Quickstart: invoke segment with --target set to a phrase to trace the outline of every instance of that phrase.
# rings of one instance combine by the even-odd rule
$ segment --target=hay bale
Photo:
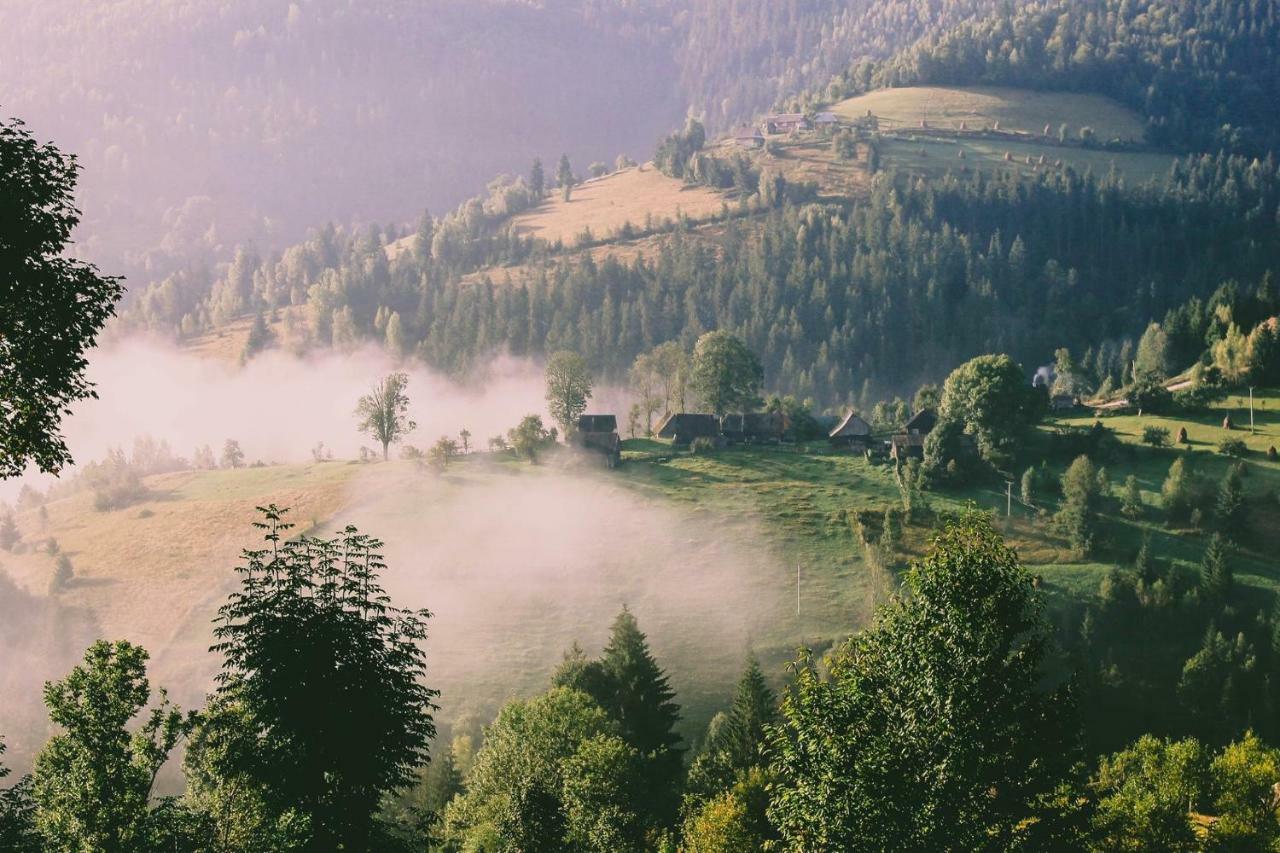
[[[1189,440],[1186,426],[1180,427],[1177,433],[1177,442],[1180,444],[1188,444]]]
[[[1229,414],[1223,418],[1222,427],[1225,430],[1230,431],[1234,429],[1233,422]]]

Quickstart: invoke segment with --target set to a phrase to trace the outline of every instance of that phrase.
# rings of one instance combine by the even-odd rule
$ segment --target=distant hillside
[[[439,0],[435,2],[316,0],[199,0],[174,4],[127,0],[106,4],[53,0],[5,5],[0,21],[0,112],[24,119],[37,137],[78,155],[83,169],[80,198],[85,217],[76,251],[111,272],[127,274],[136,288],[176,270],[229,260],[237,244],[252,243],[264,251],[295,242],[322,222],[399,221],[453,207],[493,173],[526,170],[535,154],[550,160],[567,151],[579,169],[625,152],[637,157],[686,110],[671,60],[672,14],[661,5],[500,0]]]

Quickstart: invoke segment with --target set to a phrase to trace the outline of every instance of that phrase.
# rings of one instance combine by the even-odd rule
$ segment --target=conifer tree
[[[654,815],[664,824],[673,819],[682,767],[681,737],[674,730],[681,716],[667,677],[655,660],[633,614],[625,606],[613,623],[610,639],[601,656],[601,664],[609,680],[609,691],[602,706],[619,723],[624,740],[640,752],[645,760],[645,777],[654,795],[652,806]]]
[[[748,659],[746,668],[738,683],[734,700],[723,735],[723,747],[728,753],[733,766],[738,769],[745,769],[760,762],[760,748],[765,743],[768,727],[775,723],[778,715],[777,698],[765,679],[755,655],[751,654]]]
[[[1248,509],[1244,499],[1242,475],[1243,471],[1243,463],[1238,463],[1231,466],[1224,476],[1219,488],[1216,508],[1216,512],[1219,528],[1226,535],[1237,539],[1244,533]]]
[[[1220,603],[1226,600],[1232,591],[1234,580],[1229,558],[1230,546],[1223,534],[1215,533],[1211,538],[1201,562],[1200,571],[1200,586],[1205,595],[1212,601]]]

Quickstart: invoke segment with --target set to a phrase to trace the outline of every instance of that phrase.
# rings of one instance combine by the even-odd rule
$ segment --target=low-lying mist
[[[21,555],[0,554],[0,595],[32,614],[21,634],[0,631],[0,649],[7,671],[29,673],[0,697],[0,732],[23,741],[9,762],[21,770],[44,735],[39,682],[64,675],[95,632],[140,642],[152,652],[151,679],[186,707],[196,706],[210,687],[219,662],[207,653],[215,611],[233,585],[239,550],[256,544],[253,506],[271,501],[298,506],[293,522],[312,535],[331,535],[348,522],[385,541],[389,568],[383,581],[397,606],[430,609],[429,684],[442,690],[440,720],[489,719],[503,700],[540,691],[566,649],[577,640],[589,655],[598,653],[621,606],[633,610],[685,706],[689,734],[728,698],[749,645],[768,647],[776,658],[798,639],[790,610],[791,579],[748,514],[732,517],[649,497],[622,472],[607,472],[596,458],[559,454],[536,466],[475,454],[440,473],[408,462],[358,464],[351,460],[372,441],[356,433],[357,398],[397,364],[378,351],[299,357],[270,351],[241,366],[204,360],[167,345],[135,339],[95,352],[89,373],[101,397],[78,406],[65,425],[69,446],[82,463],[148,434],[185,456],[201,445],[237,439],[250,462],[311,464],[224,474],[210,480],[171,474],[148,482],[147,498],[125,509],[100,512],[81,494],[18,515],[27,550]],[[545,406],[541,365],[496,357],[487,375],[461,385],[421,367],[407,367],[412,416],[419,425],[407,441],[423,447],[466,428],[477,447]],[[77,581],[55,598],[45,593],[52,560],[41,544],[56,535],[74,558]],[[629,403],[622,391],[602,389],[589,410],[622,414]],[[320,441],[333,451],[333,462],[313,463],[311,450]]]

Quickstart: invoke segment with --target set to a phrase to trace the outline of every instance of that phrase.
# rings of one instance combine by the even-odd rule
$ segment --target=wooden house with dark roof
[[[657,437],[670,440],[677,446],[687,446],[698,438],[719,439],[721,431],[720,420],[715,414],[672,413],[658,426]]]
[[[904,426],[902,432],[908,434],[927,435],[937,425],[938,415],[934,409],[926,408],[918,412],[910,418]]]
[[[720,420],[721,434],[729,443],[780,443],[788,426],[786,416],[780,412],[726,414]]]
[[[855,412],[850,412],[829,434],[829,441],[833,447],[844,447],[859,450],[865,450],[871,439],[871,426]]]
[[[810,122],[803,113],[781,113],[764,116],[763,123],[768,133],[773,134],[781,134],[801,130],[809,130]]]

